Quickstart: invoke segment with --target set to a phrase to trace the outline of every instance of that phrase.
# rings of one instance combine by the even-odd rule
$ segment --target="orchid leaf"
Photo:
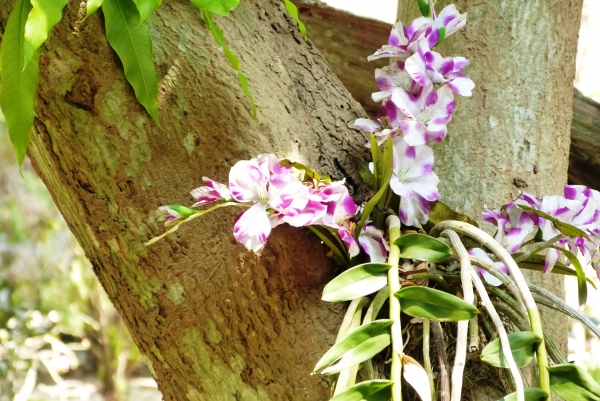
[[[391,344],[391,329],[392,321],[388,319],[385,320],[377,320],[373,322],[362,326],[349,334],[333,346],[318,362],[314,370],[315,373],[321,372],[324,374],[334,374],[371,358]],[[331,366],[329,365],[339,360],[337,364]]]
[[[439,321],[454,322],[465,320],[469,320],[478,314],[478,310],[474,306],[455,296],[445,292],[422,286],[409,286],[401,289],[394,294],[400,299],[401,308],[403,312],[410,316]]]
[[[86,19],[95,12],[101,7],[104,0],[87,0],[86,7],[86,16],[84,20]]]
[[[548,368],[550,375],[550,385],[552,390],[565,400],[592,401],[600,401],[600,386],[587,371],[576,365],[567,363],[567,364],[556,365]]]
[[[62,11],[69,0],[54,0],[50,1],[44,0],[30,0],[32,7],[27,20],[25,28],[23,51],[24,65],[26,66],[32,58],[37,50],[47,39],[50,31],[62,18]]]
[[[363,161],[359,161],[357,166],[358,172],[362,180],[367,185],[370,190],[375,191],[377,187],[377,185],[374,174],[369,170],[368,163]]]
[[[215,41],[223,50],[230,64],[237,74],[239,84],[241,88],[250,100],[253,118],[257,119],[257,111],[253,96],[248,86],[247,79],[240,69],[239,65],[239,61],[236,55],[230,50],[225,41],[223,31],[217,26],[215,24],[212,18],[212,13],[207,9],[203,9],[204,20],[212,34]],[[196,3],[204,3],[204,1],[193,0],[192,2],[199,7]],[[237,6],[238,0],[235,0]]]
[[[306,29],[305,25],[300,21],[297,7],[290,1],[288,0],[284,0],[285,6],[288,13],[293,19],[297,21],[299,29],[302,34],[305,41],[307,40],[307,36]]]
[[[391,265],[384,263],[369,263],[356,266],[344,272],[335,278],[324,287],[322,300],[330,302],[339,302],[351,300],[359,297],[368,295],[377,291],[384,287],[387,283],[387,273]]]
[[[478,227],[477,222],[469,216],[465,214],[458,213],[448,206],[438,200],[430,203],[431,207],[429,215],[429,222],[433,225],[449,220],[453,220],[465,222]]]
[[[541,337],[535,333],[528,331],[521,331],[508,334],[508,339],[513,357],[518,367],[523,367],[528,365],[534,357],[535,352],[542,341]],[[507,368],[508,364],[503,351],[500,339],[495,339],[485,347],[480,356],[482,361],[488,364],[496,367]]]
[[[391,387],[394,382],[387,380],[370,380],[354,385],[343,392],[337,395],[329,401],[388,401],[391,397]]]
[[[423,401],[432,401],[431,393],[431,389],[428,375],[424,368],[414,359],[407,355],[402,355],[402,373],[404,378],[414,389]]]
[[[524,260],[518,263],[518,266],[523,269],[533,270],[538,271],[543,271],[545,263],[545,255],[534,254],[536,255],[531,255]],[[558,261],[557,261],[551,273],[561,274],[562,275],[577,276],[577,272],[573,269],[569,267]],[[590,279],[586,277],[586,281],[596,290],[596,284]],[[520,253],[513,254],[513,258],[517,258],[522,254]]]
[[[377,186],[376,188],[379,189],[380,187],[380,171],[382,171],[381,164],[381,160],[383,153],[380,148],[374,135],[371,132],[370,137],[370,147],[373,165],[373,174],[375,178]]]
[[[230,11],[236,8],[239,4],[239,0],[191,0],[192,4],[199,8],[210,13],[214,13],[221,16],[228,16]]]
[[[0,56],[3,62],[0,78],[2,85],[0,85],[0,106],[5,118],[10,138],[17,157],[18,164],[22,166],[28,145],[34,119],[34,99],[39,81],[39,61],[37,54],[33,56],[27,66],[24,65],[24,37],[27,19],[32,7],[29,0],[19,0],[13,9],[8,20],[0,48]]]
[[[558,230],[563,234],[569,237],[583,237],[589,240],[587,233],[575,226],[565,223],[554,217],[546,213],[528,206],[520,204],[517,204],[521,209],[533,212],[536,215],[552,222],[557,230]]]
[[[583,268],[576,255],[564,248],[555,246],[550,247],[563,253],[571,263],[574,266],[577,277],[578,289],[578,296],[579,306],[585,305],[587,298],[587,292],[586,277]]]
[[[107,39],[119,57],[123,65],[125,76],[135,91],[136,97],[153,119],[158,123],[158,82],[157,75],[153,60],[152,40],[147,25],[141,22],[139,13],[133,0],[104,0],[102,7],[105,17],[105,23]]]
[[[321,181],[327,183],[331,183],[332,181],[330,176],[318,173],[307,166],[303,164],[297,162],[293,162],[287,159],[282,159],[284,160],[280,160],[280,165],[290,167],[303,171],[305,175],[305,181],[307,177],[309,180],[314,180]]]
[[[323,226],[319,226],[314,225],[307,227],[320,238],[331,250],[339,261],[341,263],[346,267],[350,266],[347,250],[337,241],[333,234],[332,234]]]
[[[399,247],[402,259],[403,258],[429,262],[439,263],[447,259],[452,256],[452,251],[448,245],[436,238],[423,234],[416,233],[412,234],[403,235],[394,242]]]
[[[524,390],[525,401],[546,401],[549,395],[547,392],[538,388],[529,388]],[[516,391],[506,396],[498,401],[518,401],[518,397]]]
[[[163,0],[133,0],[140,15],[140,23],[143,23],[161,4]]]
[[[367,202],[363,209],[361,218],[355,229],[355,235],[357,239],[360,235],[363,227],[372,212],[388,189],[392,173],[393,153],[392,141],[387,141],[383,154],[381,154],[378,146],[373,135],[371,133],[373,159],[374,161],[374,171],[380,171],[376,176],[379,188],[375,195]],[[390,167],[386,169],[383,167]]]

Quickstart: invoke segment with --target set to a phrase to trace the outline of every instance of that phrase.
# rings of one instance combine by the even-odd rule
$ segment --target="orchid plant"
[[[379,91],[373,94],[373,100],[382,103],[376,120],[358,119],[355,124],[370,134],[371,162],[363,181],[371,184],[372,198],[360,209],[355,203],[343,181],[333,181],[303,165],[268,154],[237,162],[230,170],[227,185],[204,177],[204,185],[190,192],[196,202],[190,207],[175,205],[159,207],[158,215],[170,229],[146,244],[151,245],[187,222],[219,208],[234,206],[246,209],[236,218],[232,234],[248,251],[261,252],[273,228],[281,224],[310,228],[330,248],[336,261],[347,269],[323,288],[323,301],[350,303],[336,343],[316,364],[314,373],[339,374],[331,401],[403,399],[402,376],[422,400],[460,400],[467,353],[480,353],[481,360],[495,367],[508,369],[513,392],[505,400],[546,400],[552,390],[565,399],[600,399],[599,387],[584,370],[566,362],[549,337],[544,333],[536,302],[552,306],[581,321],[598,336],[600,331],[585,317],[545,290],[525,282],[521,268],[577,276],[580,304],[586,303],[587,278],[583,267],[591,265],[600,277],[600,192],[579,185],[565,186],[564,196],[537,197],[523,192],[516,200],[496,210],[485,209],[482,218],[497,227],[494,238],[439,202],[438,177],[434,172],[434,154],[428,143],[443,141],[454,110],[454,95],[470,96],[476,84],[462,72],[469,65],[465,57],[445,57],[432,49],[466,25],[467,17],[450,4],[437,14],[428,0],[418,0],[423,15],[406,26],[396,22],[386,43],[368,59],[393,58],[391,65],[374,71]],[[454,367],[448,373],[443,331],[452,329],[442,322],[457,322]],[[520,369],[535,359],[539,386],[526,389]],[[404,343],[411,332],[422,338],[422,352],[419,358],[409,355]],[[375,375],[373,358],[387,349],[392,364],[383,368],[385,379]],[[431,344],[443,345],[436,350],[438,371],[435,375],[430,355]],[[388,318],[377,318],[387,300]],[[356,384],[360,366],[363,380]]]

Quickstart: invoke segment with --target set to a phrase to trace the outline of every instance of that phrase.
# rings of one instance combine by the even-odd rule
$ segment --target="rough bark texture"
[[[37,97],[35,129],[31,140],[30,157],[91,262],[98,277],[146,358],[166,400],[323,400],[329,398],[328,378],[309,376],[317,360],[334,341],[344,306],[320,301],[321,288],[336,272],[318,239],[302,229],[276,228],[268,245],[258,256],[248,252],[232,238],[233,219],[240,210],[219,211],[181,229],[178,233],[146,249],[142,243],[163,230],[153,211],[162,204],[191,204],[188,191],[201,184],[202,175],[226,181],[231,164],[269,151],[304,163],[341,179],[333,161],[334,157],[352,175],[356,159],[363,158],[364,135],[350,124],[364,113],[335,76],[314,46],[303,41],[295,22],[288,18],[282,1],[244,0],[229,19],[217,18],[233,51],[238,55],[260,109],[258,121],[252,121],[247,100],[223,54],[207,32],[200,13],[188,0],[166,0],[150,21],[160,82],[160,129],[137,102],[117,58],[105,39],[102,14],[98,13],[79,26],[79,33],[74,35],[79,9],[79,2],[71,2],[40,56],[41,82]],[[3,26],[14,1],[0,5]]]
[[[323,2],[297,2],[301,18],[307,27],[311,39],[327,60],[332,69],[355,99],[360,102],[367,113],[373,118],[377,113],[380,105],[371,99],[371,93],[377,90],[373,77],[373,69],[388,63],[384,60],[368,63],[365,57],[388,39],[391,25],[385,22],[367,19],[335,8],[327,7]],[[573,118],[571,124],[571,142],[569,156],[568,179],[569,183],[584,185],[600,190],[600,178],[597,173],[600,169],[600,104],[582,95],[575,89],[573,100]]]

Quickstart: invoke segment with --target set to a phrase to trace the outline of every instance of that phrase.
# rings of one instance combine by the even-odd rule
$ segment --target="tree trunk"
[[[228,19],[218,19],[233,50],[239,57],[259,107],[258,121],[252,120],[246,98],[227,62],[207,32],[199,11],[185,0],[166,1],[150,21],[160,82],[160,129],[137,102],[117,58],[105,40],[101,14],[93,16],[77,27],[79,3],[71,2],[40,56],[41,78],[36,104],[35,130],[31,140],[30,157],[93,266],[97,276],[129,328],[167,400],[326,400],[330,394],[328,378],[309,376],[316,361],[333,342],[344,306],[320,302],[321,288],[336,272],[319,241],[302,229],[276,228],[266,248],[256,256],[234,241],[231,231],[236,211],[218,211],[181,229],[178,233],[146,249],[142,243],[162,231],[153,211],[160,205],[189,202],[188,191],[201,184],[202,175],[225,181],[231,164],[267,151],[299,161],[341,179],[334,158],[355,178],[355,162],[364,156],[364,135],[352,126],[354,119],[365,115],[311,43],[304,41],[278,0],[244,0]],[[438,148],[436,168],[444,181],[443,198],[455,207],[477,214],[484,201],[494,206],[508,200],[512,177],[519,173],[535,193],[557,192],[566,175],[556,170],[566,157],[570,100],[563,92],[570,77],[575,35],[566,30],[577,25],[579,5],[568,9],[559,2],[514,2],[510,11],[499,10],[500,5],[486,0],[475,5],[458,4],[458,9],[470,11],[471,25],[465,29],[469,42],[452,37],[452,52],[470,58],[469,73],[479,85],[473,99],[460,99],[447,143]],[[541,69],[534,85],[523,91],[531,61],[511,56],[528,53]],[[4,25],[14,2],[0,6],[0,21]],[[514,29],[509,41],[506,32],[517,22],[528,30]],[[533,30],[544,28],[537,36],[527,45]],[[548,140],[561,149],[551,154]],[[549,61],[539,60],[539,52],[547,52]],[[526,14],[534,5],[540,14]],[[531,177],[534,163],[541,172]],[[511,74],[498,75],[500,66]],[[531,132],[519,128],[528,122]],[[466,188],[474,194],[458,195]],[[507,49],[509,42],[522,48]],[[556,136],[541,137],[546,130]],[[541,113],[552,109],[552,118]],[[563,20],[554,21],[560,10]]]
[[[247,100],[222,52],[207,31],[199,10],[187,1],[165,1],[150,21],[160,85],[160,129],[138,103],[123,74],[119,60],[106,42],[102,16],[98,13],[77,27],[80,2],[71,2],[40,55],[41,77],[36,103],[35,131],[31,137],[30,157],[91,262],[97,276],[126,323],[167,400],[327,400],[330,394],[328,378],[310,375],[316,362],[334,341],[343,312],[343,305],[320,302],[322,286],[334,276],[336,269],[317,238],[303,229],[277,228],[261,254],[248,253],[232,236],[234,216],[242,210],[222,210],[186,226],[181,231],[146,249],[143,243],[164,230],[153,213],[159,205],[191,202],[188,192],[201,184],[202,175],[226,181],[230,165],[268,151],[301,162],[341,180],[342,174],[333,167],[335,158],[349,174],[354,174],[356,161],[363,158],[366,136],[351,124],[364,114],[311,43],[303,41],[295,22],[288,17],[283,2],[244,0],[229,18],[217,18],[234,53],[238,55],[259,107],[258,121],[253,121]],[[13,2],[1,6],[4,24]]]

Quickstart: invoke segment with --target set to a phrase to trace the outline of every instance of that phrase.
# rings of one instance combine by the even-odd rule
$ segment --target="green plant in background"
[[[22,179],[16,166],[8,165],[10,148],[4,123],[0,122],[0,172],[0,401],[29,399],[29,395],[39,391],[38,382],[49,394],[79,394],[81,399],[86,391],[101,391],[107,399],[123,399],[128,390],[128,375],[140,366],[141,358],[124,325],[97,281],[86,258],[57,210],[45,186],[28,165],[23,166]],[[65,377],[81,378],[85,373],[100,383],[100,389],[88,386],[82,381],[66,381]]]

